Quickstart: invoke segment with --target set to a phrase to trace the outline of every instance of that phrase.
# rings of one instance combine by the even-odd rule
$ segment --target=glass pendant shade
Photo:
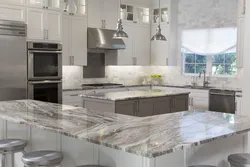
[[[162,36],[160,25],[158,27],[158,31],[157,32],[151,39],[151,41],[159,40],[163,41],[167,41],[165,36],[163,34]]]
[[[118,22],[117,31],[114,33],[113,38],[115,39],[119,39],[128,38],[127,32],[126,34],[123,30],[122,20],[120,19]]]

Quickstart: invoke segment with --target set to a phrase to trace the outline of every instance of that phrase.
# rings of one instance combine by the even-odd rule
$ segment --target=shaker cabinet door
[[[119,114],[129,115],[131,116],[135,116],[137,112],[137,105],[136,101],[130,100],[126,100],[128,101],[122,101],[116,102],[115,107],[115,112]]]
[[[102,28],[102,18],[101,13],[102,5],[101,0],[89,0],[88,3],[88,27],[97,28]]]
[[[71,50],[73,58],[73,64],[76,65],[86,66],[87,64],[87,22],[86,18],[73,16],[72,18],[71,16],[71,46],[69,47],[73,48]]]
[[[70,36],[71,17],[72,16],[67,15],[63,15],[62,20],[62,40],[63,46],[62,44],[63,49],[62,56],[62,61],[63,65],[71,65],[70,48],[71,39]]]
[[[11,5],[0,4],[0,19],[8,20],[19,21],[23,21],[24,23],[25,19],[25,7],[21,6],[17,6]]]
[[[28,39],[35,40],[41,40],[45,39],[45,27],[44,23],[45,19],[45,13],[43,9],[29,8],[27,8],[27,25]]]
[[[117,26],[118,16],[118,10],[117,10],[119,6],[118,5],[118,1],[116,0],[104,0],[103,3],[103,11],[102,20],[104,20],[104,27],[107,29],[111,29],[115,30]]]
[[[159,115],[164,114],[171,113],[171,107],[172,97],[163,97],[161,98],[155,98],[154,101],[154,115]]]
[[[149,99],[144,99],[139,101],[138,104],[138,111],[137,116],[139,117],[143,117],[152,116],[154,112],[154,102],[153,98]]]
[[[61,12],[53,11],[48,10],[46,13],[47,13],[46,19],[48,20],[46,20],[47,32],[48,30],[47,35],[48,40],[47,38],[47,40],[54,41],[61,41],[62,32],[61,27],[62,29],[61,25],[62,21],[62,16]]]

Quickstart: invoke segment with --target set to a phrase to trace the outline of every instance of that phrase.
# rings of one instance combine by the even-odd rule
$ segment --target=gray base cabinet
[[[112,101],[96,99],[87,98],[83,98],[85,104],[85,108],[93,110],[93,111],[110,112],[133,116],[144,117],[155,115],[165,114],[170,113],[183,111],[187,111],[188,109],[189,96],[188,94],[186,95],[181,95],[162,97],[152,98],[138,99],[132,100]]]

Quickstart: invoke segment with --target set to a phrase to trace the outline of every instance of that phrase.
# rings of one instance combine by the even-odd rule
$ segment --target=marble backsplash
[[[105,82],[120,83],[126,85],[137,85],[143,83],[144,77],[151,84],[149,75],[154,74],[160,74],[164,77],[161,80],[161,84],[176,85],[190,85],[192,82],[192,76],[182,75],[181,68],[175,67],[148,66],[106,66],[106,78],[102,78],[84,79],[83,76],[83,68],[80,66],[63,66],[63,89],[73,89],[80,88],[81,84],[92,83],[101,83]],[[239,70],[237,77],[209,77],[210,86],[229,88],[241,88],[241,78],[242,70]],[[203,79],[197,77],[197,81],[198,85],[202,85]]]

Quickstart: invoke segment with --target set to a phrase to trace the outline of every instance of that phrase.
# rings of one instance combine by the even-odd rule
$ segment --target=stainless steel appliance
[[[22,22],[0,20],[0,49],[1,53],[0,60],[0,100],[10,100],[27,99],[27,61],[26,38],[26,24]]]
[[[103,29],[95,28],[88,28],[88,49],[98,49],[111,50],[126,49],[126,46],[123,40],[121,39],[114,39],[113,36],[116,32],[116,30]]]
[[[55,43],[44,43],[32,42],[28,42],[28,98],[31,99],[49,102],[56,103],[62,103],[62,45]]]
[[[57,103],[62,103],[62,81],[60,80],[46,80],[44,81],[29,81],[28,84],[28,95],[29,99],[31,99],[48,102]]]
[[[52,79],[53,80],[58,79],[62,79],[62,44],[48,43],[44,43],[28,42],[28,80],[48,80]]]
[[[236,105],[235,96],[236,95],[235,91],[231,90],[225,90],[215,89],[211,89],[209,92],[209,109],[210,111],[214,111],[226,113],[230,113],[235,114],[236,109]]]

